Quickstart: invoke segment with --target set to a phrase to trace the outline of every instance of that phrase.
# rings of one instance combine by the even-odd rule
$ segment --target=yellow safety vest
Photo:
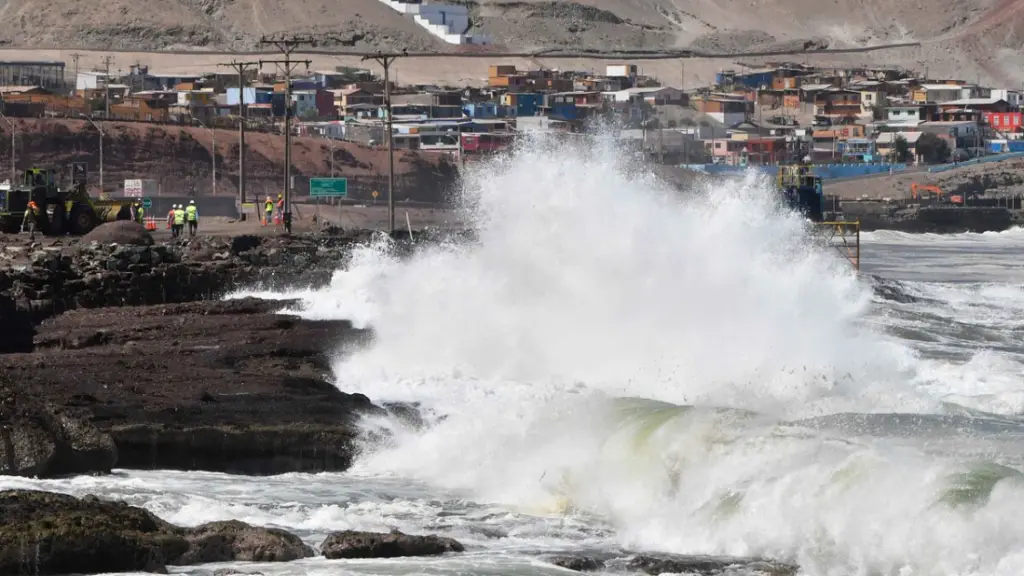
[[[144,208],[140,206],[137,210],[137,216],[139,223],[142,223],[144,219]]]
[[[265,211],[269,213],[273,211],[274,204],[271,200],[266,202]]]
[[[186,214],[188,222],[193,222],[197,220],[197,209],[195,205],[190,205],[186,207]]]
[[[185,217],[185,211],[181,209],[176,209],[174,215],[176,225],[183,225]]]

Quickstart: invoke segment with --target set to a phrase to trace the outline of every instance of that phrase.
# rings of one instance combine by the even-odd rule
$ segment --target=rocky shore
[[[43,478],[110,473],[113,468],[197,470],[253,475],[346,470],[357,453],[357,422],[366,414],[387,414],[416,419],[414,408],[376,404],[356,391],[343,392],[330,381],[331,360],[371,341],[373,335],[344,321],[312,321],[278,313],[295,302],[220,298],[228,292],[257,284],[274,288],[322,286],[349,256],[354,243],[370,240],[369,234],[345,234],[335,230],[308,236],[207,238],[157,245],[143,230],[121,223],[96,229],[99,238],[37,244],[0,236],[0,467],[0,474]],[[334,560],[462,554],[467,547],[442,535],[346,531],[331,533],[314,548],[293,533],[230,521],[187,527],[172,525],[142,508],[104,499],[25,490],[0,491],[0,574],[88,574],[133,571],[166,573],[168,567],[225,562],[291,562],[318,556]],[[539,561],[577,571],[612,570],[636,573],[682,572],[714,575],[738,567],[779,575],[795,574],[794,566],[753,558],[708,558],[611,551],[581,555],[536,551]],[[433,239],[424,234],[412,242],[404,232],[396,241],[400,251]]]
[[[927,233],[950,234],[969,232],[979,233],[988,232],[1000,232],[1022,224],[1020,212],[1005,208],[997,207],[911,206],[901,204],[876,201],[863,201],[857,202],[843,201],[842,209],[845,217],[859,219],[862,231],[890,230],[911,233]]]
[[[147,235],[130,229],[112,234],[121,244],[102,244],[85,239],[73,245],[30,246],[9,243],[0,247],[9,264],[0,273],[0,429],[0,473],[39,476],[108,471],[112,468],[207,470],[253,474],[345,470],[353,458],[354,421],[363,413],[384,411],[363,395],[342,393],[328,380],[332,355],[366,342],[370,335],[346,322],[315,322],[276,314],[287,302],[219,299],[225,293],[246,286],[315,286],[325,284],[355,242],[369,240],[369,235],[321,234],[314,236],[209,238],[169,245],[154,245]]]

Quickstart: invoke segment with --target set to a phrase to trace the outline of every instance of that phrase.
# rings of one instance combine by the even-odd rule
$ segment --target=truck
[[[84,182],[80,182],[69,188],[61,188],[58,184],[57,171],[47,168],[30,168],[23,173],[22,182],[0,186],[0,232],[15,233],[20,230],[29,201],[35,201],[40,213],[36,221],[37,227],[43,234],[53,236],[66,234],[85,235],[101,223],[119,220],[131,220],[133,216],[132,199],[101,200],[90,198]]]

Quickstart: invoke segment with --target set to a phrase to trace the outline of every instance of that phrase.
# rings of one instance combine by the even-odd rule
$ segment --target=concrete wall
[[[490,44],[491,40],[487,37],[470,35],[466,34],[470,26],[469,11],[467,7],[460,5],[432,4],[425,2],[419,4],[398,2],[393,0],[379,0],[398,12],[412,17],[415,22],[432,34],[451,44]]]
[[[159,219],[165,218],[173,205],[178,204],[187,205],[190,200],[195,200],[201,218],[206,217],[217,217],[238,218],[237,198],[231,195],[218,196],[216,197],[207,196],[195,198],[184,196],[161,196],[152,198],[152,207],[146,211],[146,216],[153,216]]]
[[[928,172],[935,173],[947,171],[956,168],[978,164],[983,164],[993,162],[997,162],[1010,159],[1024,157],[1024,151],[1020,152],[1012,152],[1003,154],[999,154],[977,158],[971,160],[934,166],[928,168]],[[1011,150],[1013,145],[1011,141]]]

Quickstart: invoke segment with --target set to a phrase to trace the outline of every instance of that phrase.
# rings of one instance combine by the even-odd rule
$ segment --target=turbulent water
[[[244,567],[268,574],[564,574],[536,559],[546,552],[648,550],[693,554],[759,555],[797,563],[804,574],[818,576],[1021,575],[1024,571],[1024,402],[1024,267],[1020,263],[1024,231],[977,235],[935,236],[879,232],[865,234],[860,278],[837,255],[812,248],[802,221],[771,204],[767,183],[754,179],[680,196],[652,178],[626,170],[612,149],[581,150],[541,142],[482,169],[465,189],[480,236],[473,244],[430,248],[407,260],[393,258],[384,243],[360,249],[325,291],[261,295],[302,298],[300,314],[313,318],[346,318],[376,330],[373,346],[337,358],[333,373],[341,390],[364,392],[375,400],[418,402],[431,424],[420,432],[386,420],[365,421],[368,431],[390,430],[390,442],[367,445],[349,473],[248,478],[214,474],[121,472],[111,477],[48,481],[2,478],[0,487],[34,487],[123,498],[182,525],[232,518],[290,529],[317,546],[329,531],[350,528],[445,533],[468,544],[465,555],[430,559],[327,562],[320,557],[297,563]],[[177,570],[198,575],[212,567]]]

